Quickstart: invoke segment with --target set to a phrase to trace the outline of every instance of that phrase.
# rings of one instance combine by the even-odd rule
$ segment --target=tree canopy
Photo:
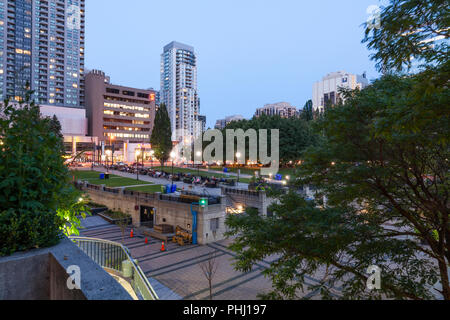
[[[377,50],[374,57],[384,68],[401,70],[413,55],[427,62],[420,73],[407,75],[388,73],[363,90],[342,90],[344,102],[326,109],[313,127],[324,137],[305,152],[294,185],[298,187],[313,186],[316,191],[314,200],[305,200],[305,196],[296,190],[276,195],[278,202],[270,208],[274,213],[274,217],[262,217],[252,210],[241,216],[228,217],[229,235],[237,237],[230,248],[237,253],[236,269],[248,271],[254,264],[268,256],[275,255],[279,258],[264,272],[272,281],[275,289],[262,297],[276,299],[294,299],[304,295],[301,291],[309,289],[325,298],[361,299],[426,299],[443,298],[450,301],[449,270],[450,257],[449,184],[450,94],[448,83],[450,69],[448,59],[439,52],[443,47],[424,48],[414,32],[412,38],[403,38],[402,33],[422,28],[432,33],[443,28],[448,31],[448,19],[446,25],[438,14],[448,13],[443,1],[391,0],[391,5],[383,9],[381,29],[373,31],[369,47]],[[371,291],[366,284],[370,281],[369,268],[375,265],[381,272],[381,289]],[[392,47],[384,46],[384,42],[392,43]]]
[[[373,60],[377,61],[377,68],[385,72],[392,71],[400,71],[411,68],[414,62],[417,61],[426,65],[433,64],[441,64],[448,61],[449,50],[448,45],[448,41],[450,34],[450,16],[448,8],[449,4],[448,0],[390,0],[390,4],[383,8],[380,15],[381,21],[379,29],[367,25],[363,42],[367,44],[369,49],[376,50],[372,56]]]
[[[254,129],[258,132],[259,129],[279,129],[280,133],[280,139],[279,143],[280,147],[280,164],[285,165],[291,163],[297,163],[301,158],[305,149],[317,141],[318,137],[313,131],[311,125],[305,120],[298,118],[282,118],[278,116],[271,116],[263,115],[259,117],[255,117],[250,120],[242,120],[229,123],[225,129],[242,129],[245,131],[249,129]]]

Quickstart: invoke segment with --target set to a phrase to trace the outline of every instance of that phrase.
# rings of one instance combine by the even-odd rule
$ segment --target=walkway
[[[271,282],[263,275],[263,271],[269,267],[270,263],[276,260],[276,255],[259,262],[249,273],[242,273],[235,270],[232,264],[236,255],[228,249],[231,239],[204,246],[192,245],[181,247],[173,243],[166,244],[167,252],[160,252],[161,242],[155,239],[149,239],[149,243],[145,245],[145,237],[139,234],[139,230],[134,230],[135,238],[130,238],[130,229],[126,232],[124,244],[130,249],[132,257],[138,260],[139,264],[158,294],[162,300],[176,300],[180,299],[195,300],[209,300],[209,293],[208,282],[202,272],[200,264],[208,261],[211,253],[215,253],[218,266],[217,273],[213,281],[213,300],[258,300],[257,295],[271,290]],[[97,226],[89,219],[95,219],[99,217],[89,217],[83,221],[83,225],[91,225],[81,232],[81,236],[98,238],[115,241],[122,242],[122,235],[119,227],[112,225],[106,225],[98,220]],[[305,291],[303,296],[319,299],[318,292]],[[316,279],[309,277],[307,282],[311,284],[318,284]],[[315,275],[317,279],[322,275]]]

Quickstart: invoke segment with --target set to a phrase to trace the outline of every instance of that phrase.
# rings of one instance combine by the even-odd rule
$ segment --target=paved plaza
[[[126,233],[124,244],[131,252],[132,257],[136,259],[157,293],[162,300],[172,300],[183,299],[194,300],[209,299],[209,291],[208,282],[201,271],[200,264],[208,260],[211,253],[215,252],[218,265],[218,270],[213,282],[213,299],[222,300],[256,300],[258,294],[268,292],[271,288],[271,282],[262,273],[276,257],[272,257],[259,262],[252,271],[245,273],[237,272],[233,266],[235,254],[226,247],[233,241],[229,239],[205,246],[193,245],[181,247],[173,243],[166,244],[167,252],[160,252],[161,240],[149,239],[149,243],[145,245],[145,237],[139,234],[139,230],[134,230],[134,237],[130,238],[131,227]],[[117,226],[109,224],[98,216],[92,216],[83,220],[83,225],[85,229],[81,232],[81,236],[97,238],[114,241],[122,243],[122,235],[120,230]],[[303,292],[304,296],[319,298],[316,292]],[[310,277],[309,282],[313,284],[317,281]]]

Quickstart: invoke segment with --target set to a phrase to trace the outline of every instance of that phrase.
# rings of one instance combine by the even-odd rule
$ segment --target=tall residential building
[[[198,121],[200,125],[201,134],[202,132],[203,134],[206,130],[206,125],[207,119],[205,115],[199,115],[198,117]]]
[[[149,143],[155,117],[155,102],[156,96],[155,91],[151,90],[138,89],[116,85],[110,83],[110,78],[106,76],[104,72],[97,70],[92,70],[85,76],[86,86],[86,109],[89,121],[89,132],[91,136],[98,137],[100,141],[104,141],[108,142],[113,141],[119,145],[126,143]]]
[[[318,109],[322,111],[328,101],[333,105],[337,104],[338,102],[343,100],[339,92],[339,88],[345,88],[355,90],[353,89],[359,88],[360,90],[368,86],[369,82],[367,78],[365,73],[362,75],[357,75],[348,73],[344,71],[337,71],[329,74],[322,79],[322,81],[316,82],[313,87],[313,111]]]
[[[84,105],[84,82],[82,76],[84,72],[85,24],[85,0],[0,0],[0,99],[10,98],[17,100],[26,92],[28,83],[35,93],[34,98],[37,103],[53,106],[80,107]]]
[[[161,59],[161,88],[160,97],[161,103],[165,103],[171,120],[172,138],[173,141],[183,141],[187,142],[191,141],[200,134],[201,127],[198,122],[198,117],[200,113],[200,103],[197,88],[197,58],[193,47],[180,43],[174,41],[165,46]]]
[[[230,123],[234,121],[239,121],[244,120],[244,117],[241,115],[234,115],[232,116],[227,117],[224,119],[220,119],[216,121],[215,128],[216,129],[222,130],[223,129]]]
[[[258,117],[264,114],[264,115],[271,116],[279,116],[283,118],[289,118],[294,117],[298,115],[297,108],[286,102],[279,102],[281,103],[269,104],[266,105],[262,108],[258,108],[255,114],[255,117]]]

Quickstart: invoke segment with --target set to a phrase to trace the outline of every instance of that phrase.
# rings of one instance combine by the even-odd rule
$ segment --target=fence
[[[131,258],[129,251],[126,247],[119,243],[111,241],[99,239],[82,237],[70,237],[71,240],[85,253],[95,262],[102,267],[105,268],[111,269],[122,274],[124,273],[123,266],[126,260],[131,267],[131,277],[128,279],[137,297],[143,300],[160,300],[153,289],[144,273],[135,260]]]

